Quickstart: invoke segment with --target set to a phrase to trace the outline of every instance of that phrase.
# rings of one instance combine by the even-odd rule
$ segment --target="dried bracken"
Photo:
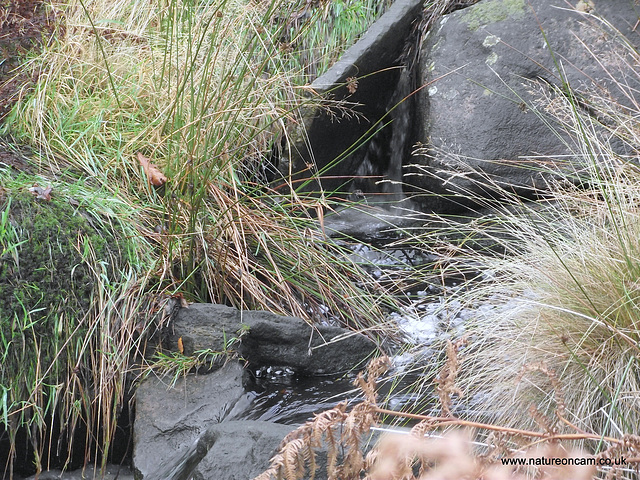
[[[355,382],[365,395],[365,400],[348,411],[346,402],[318,415],[314,420],[303,425],[285,438],[277,455],[271,460],[271,468],[253,480],[296,480],[314,477],[319,467],[316,452],[325,442],[327,453],[326,473],[329,480],[350,480],[360,478],[367,480],[525,480],[539,478],[550,480],[588,480],[596,478],[635,478],[633,472],[640,464],[640,436],[632,435],[614,438],[581,431],[565,419],[563,390],[554,371],[543,364],[530,365],[520,378],[529,372],[542,372],[554,386],[557,406],[554,419],[543,416],[534,406],[532,410],[542,431],[516,429],[504,426],[470,421],[452,416],[451,410],[442,409],[443,416],[418,415],[388,410],[378,407],[375,402],[375,379],[384,373],[389,359],[382,357],[371,362],[366,375],[360,374]],[[375,447],[365,454],[365,436],[383,415],[420,421],[409,431],[382,435]],[[441,400],[449,406],[452,399],[443,392],[458,393],[454,380],[458,370],[458,349],[467,344],[466,339],[448,343],[446,365],[442,368],[439,385],[443,385]],[[603,441],[609,447],[596,456],[573,446],[576,441]],[[559,421],[572,429],[573,433],[559,433]]]
[[[456,384],[456,378],[460,367],[460,363],[458,359],[458,351],[468,343],[465,337],[454,342],[448,341],[446,349],[447,359],[438,376],[434,381],[437,384],[436,391],[439,397],[443,416],[451,416],[452,397],[454,394],[460,397],[463,397],[463,392]]]

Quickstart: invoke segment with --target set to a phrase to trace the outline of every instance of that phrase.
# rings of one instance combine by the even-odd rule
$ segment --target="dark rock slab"
[[[347,154],[358,141],[387,111],[401,74],[403,62],[400,58],[406,42],[414,27],[419,22],[423,0],[396,0],[386,13],[371,26],[367,31],[326,73],[315,80],[311,86],[314,91],[325,94],[329,91],[331,100],[348,101],[353,112],[342,117],[339,111],[311,110],[305,114],[305,126],[292,134],[294,144],[289,158],[281,159],[280,169],[284,174],[306,170],[306,163],[314,162],[322,173],[322,187],[327,190],[346,192],[351,178],[356,175],[363,156]],[[348,78],[357,78],[357,89],[350,92],[346,85]],[[317,184],[310,184],[309,189],[317,188]],[[301,175],[308,177],[308,170]]]
[[[137,391],[133,462],[136,479],[155,480],[215,479],[220,480],[250,479],[268,468],[270,459],[274,454],[282,439],[296,427],[268,422],[248,420],[233,420],[233,406],[244,399],[242,384],[242,368],[237,362],[230,362],[220,370],[204,375],[190,375],[180,378],[174,387],[169,386],[166,379],[148,378],[143,381]]]
[[[242,311],[222,305],[212,304],[193,304],[186,308],[181,309],[176,318],[168,342],[170,348],[177,349],[177,340],[181,338],[185,354],[190,355],[199,350],[223,351],[231,338],[239,336],[239,332],[243,332],[238,353],[254,367],[269,365],[288,366],[300,374],[307,375],[332,374],[349,371],[358,366],[363,366],[367,360],[376,350],[376,345],[366,337],[338,327],[326,326],[312,327],[300,318],[282,316],[263,311]]]
[[[243,396],[244,392],[242,381],[243,369],[237,362],[231,362],[215,372],[205,375],[189,375],[178,379],[175,386],[171,386],[171,379],[165,378],[149,377],[140,383],[136,395],[136,418],[134,428],[134,439],[133,462],[137,478],[144,478],[158,471],[161,465],[168,465],[190,447],[206,429],[222,421]]]
[[[250,480],[269,468],[269,461],[276,452],[283,438],[295,428],[294,426],[277,424],[269,422],[244,420],[245,421],[228,421],[212,427],[211,432],[215,434],[217,438],[207,455],[195,470],[192,479],[197,480],[219,479],[224,480]]]
[[[477,182],[482,176],[525,193],[532,187],[542,187],[541,176],[530,168],[522,168],[524,156],[536,156],[543,160],[560,155],[572,155],[575,162],[578,156],[550,126],[559,126],[545,113],[543,104],[535,104],[540,92],[551,92],[551,86],[562,87],[561,73],[575,92],[597,90],[601,95],[608,91],[615,100],[625,103],[624,94],[614,86],[609,74],[621,80],[620,69],[627,54],[613,42],[614,35],[593,15],[604,17],[634,44],[640,46],[640,34],[632,29],[638,19],[637,5],[631,0],[615,0],[583,2],[583,12],[571,10],[565,0],[483,0],[475,5],[444,16],[425,41],[420,60],[421,84],[431,84],[419,93],[419,119],[420,141],[432,147],[432,157],[414,159],[425,167],[428,175],[406,177],[418,190],[440,193],[464,192],[490,197],[492,189],[487,181]],[[436,210],[442,210],[437,199],[427,198],[426,204]],[[629,80],[636,89],[639,83],[636,77]],[[600,64],[591,53],[604,59]]]
[[[90,479],[113,480],[134,480],[133,472],[126,466],[116,465],[107,465],[103,471],[92,466],[88,466],[87,468],[64,472],[59,470],[51,470],[42,472],[37,476],[28,477],[26,480],[81,480]]]

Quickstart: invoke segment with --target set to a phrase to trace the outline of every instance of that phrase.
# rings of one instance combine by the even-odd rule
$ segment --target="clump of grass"
[[[230,303],[240,307],[262,307],[310,318],[319,311],[312,306],[324,302],[343,321],[354,314],[377,315],[370,305],[360,307],[367,294],[358,288],[343,296],[339,304],[356,303],[343,314],[332,303],[329,285],[353,285],[349,265],[345,276],[332,253],[337,250],[324,242],[310,213],[321,212],[328,207],[322,197],[304,199],[292,187],[290,196],[267,190],[261,182],[261,169],[268,167],[267,153],[286,124],[297,121],[297,107],[301,101],[284,65],[277,42],[266,29],[280,3],[274,2],[255,8],[236,1],[223,0],[202,5],[174,1],[161,8],[143,2],[127,5],[95,3],[88,19],[80,4],[68,9],[65,41],[39,58],[49,66],[42,74],[34,95],[13,112],[14,134],[38,140],[53,171],[69,168],[117,191],[143,218],[139,229],[161,244],[159,280],[187,292],[192,300]],[[160,191],[152,188],[134,156],[140,150],[156,162],[170,180]],[[325,269],[327,275],[308,269],[312,264]]]
[[[393,2],[386,0],[382,1],[368,0],[346,1],[342,0],[313,2],[295,0],[290,3],[291,13],[288,18],[282,18],[282,12],[275,11],[270,23],[275,27],[276,37],[290,70],[297,72],[296,81],[302,84],[313,81],[339,59],[340,55],[360,37],[372,23],[384,13]]]
[[[536,204],[527,204],[492,183],[491,189],[502,192],[502,206],[487,202],[496,212],[495,233],[487,234],[505,254],[489,256],[469,250],[468,257],[492,276],[489,280],[472,287],[463,306],[481,302],[491,302],[505,305],[490,316],[476,318],[471,327],[471,348],[461,370],[461,386],[468,396],[468,405],[480,415],[492,417],[501,425],[520,427],[537,425],[551,432],[575,429],[592,434],[616,436],[634,432],[640,421],[640,381],[638,360],[640,334],[640,193],[637,187],[640,176],[636,155],[626,156],[620,151],[637,152],[640,139],[637,117],[639,105],[627,85],[637,82],[638,53],[630,48],[617,57],[625,68],[612,76],[620,103],[615,103],[599,89],[597,95],[584,93],[579,97],[566,83],[548,105],[573,142],[566,145],[573,150],[573,169],[564,161],[552,172],[546,164],[549,185]],[[482,231],[472,224],[460,229],[470,236]],[[590,116],[585,102],[599,114]],[[550,424],[545,423],[544,418],[556,418]]]
[[[35,384],[50,386],[48,395],[26,399],[16,395],[16,405],[2,405],[3,425],[12,432],[30,422],[22,413],[37,419],[39,432],[30,437],[36,451],[45,450],[50,415],[66,419],[70,439],[77,424],[85,423],[98,437],[94,460],[106,462],[131,360],[144,354],[144,333],[162,312],[162,292],[181,293],[191,301],[210,301],[297,315],[311,322],[329,320],[378,333],[384,306],[394,304],[387,292],[362,280],[360,270],[345,259],[341,251],[322,234],[322,215],[328,207],[322,195],[304,198],[289,184],[276,191],[267,186],[263,173],[270,167],[268,153],[289,124],[299,121],[297,110],[303,100],[271,27],[275,12],[291,19],[293,6],[276,0],[258,5],[236,0],[197,2],[187,0],[116,2],[75,0],[65,4],[60,36],[24,66],[40,72],[32,93],[19,100],[2,128],[40,153],[32,161],[43,177],[42,184],[50,182],[63,199],[68,185],[80,185],[72,197],[86,199],[87,210],[100,212],[100,221],[107,221],[114,238],[130,240],[129,262],[107,271],[96,243],[80,241],[81,263],[92,280],[91,298],[77,319],[77,332],[64,309],[52,313],[53,322],[69,334],[61,339],[52,357],[40,361],[34,350],[27,360],[35,372]],[[137,159],[137,151],[150,158],[169,179],[164,185],[153,187]],[[8,259],[24,246],[5,221],[2,252]],[[31,307],[25,311],[25,324],[36,325],[41,321]],[[47,376],[55,367],[63,370],[57,378]],[[58,361],[73,349],[66,365]]]
[[[557,192],[549,212],[525,209],[522,217],[512,218],[512,241],[506,258],[486,261],[485,265],[495,273],[497,282],[488,287],[494,300],[499,302],[511,297],[512,308],[504,309],[493,318],[482,319],[473,329],[477,334],[469,365],[471,389],[486,393],[486,406],[498,412],[507,423],[526,421],[524,413],[532,402],[548,414],[557,408],[566,409],[569,421],[588,431],[612,434],[632,431],[640,420],[640,379],[637,374],[638,344],[640,337],[640,292],[638,285],[640,250],[640,225],[637,208],[638,193],[635,187],[638,171],[632,171],[598,186],[606,190]],[[558,375],[559,386],[546,374],[526,373],[530,366],[544,366]],[[557,405],[555,394],[561,384],[566,405]],[[603,198],[614,190],[617,198]]]

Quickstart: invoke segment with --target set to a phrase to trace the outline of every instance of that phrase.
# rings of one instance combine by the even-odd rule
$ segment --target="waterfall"
[[[352,183],[351,192],[356,198],[367,198],[367,202],[379,203],[396,202],[404,198],[402,183],[403,166],[406,162],[410,153],[412,134],[412,119],[413,101],[411,94],[413,87],[412,76],[409,68],[405,66],[401,68],[396,87],[386,106],[386,112],[380,120],[378,130],[364,148],[364,153],[355,173],[356,177]]]

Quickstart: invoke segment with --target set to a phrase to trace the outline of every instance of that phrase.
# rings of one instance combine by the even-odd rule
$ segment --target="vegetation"
[[[53,7],[62,11],[55,39],[28,58],[21,68],[38,74],[34,88],[12,107],[1,132],[40,153],[29,160],[37,175],[0,168],[0,337],[3,359],[0,374],[0,423],[11,439],[9,477],[17,432],[26,429],[35,453],[34,466],[39,472],[51,456],[51,440],[59,431],[67,438],[66,463],[74,448],[87,448],[85,457],[103,465],[108,459],[117,417],[127,396],[127,374],[150,368],[176,375],[212,365],[234,355],[232,341],[223,352],[201,351],[192,357],[161,350],[153,359],[144,358],[147,335],[167,322],[169,301],[209,301],[300,316],[310,322],[329,320],[379,336],[386,309],[395,307],[393,298],[342,255],[340,248],[324,237],[322,215],[333,205],[324,192],[303,196],[285,175],[277,185],[268,181],[280,175],[269,153],[299,121],[299,107],[318,103],[303,85],[313,79],[387,7],[387,1],[322,2],[214,0],[118,1],[74,0]],[[449,343],[437,376],[438,415],[393,412],[377,404],[375,384],[385,362],[379,359],[358,382],[366,400],[349,410],[343,404],[288,436],[266,477],[299,478],[306,466],[313,472],[316,448],[324,436],[329,448],[329,474],[350,479],[366,470],[372,478],[435,478],[445,470],[454,476],[514,477],[514,470],[494,469],[497,457],[529,452],[534,442],[546,443],[547,455],[558,455],[559,442],[579,441],[580,455],[638,455],[640,442],[631,433],[640,422],[638,359],[640,247],[638,168],[610,147],[609,135],[638,152],[640,106],[622,78],[616,76],[625,106],[595,95],[577,98],[569,87],[544,100],[568,132],[582,169],[560,168],[536,207],[504,192],[489,230],[477,222],[449,227],[464,238],[488,237],[503,255],[452,245],[447,250],[492,274],[453,302],[461,308],[489,299],[506,305],[494,317],[474,319],[467,345]],[[366,459],[361,437],[386,416],[416,422],[407,441],[384,442]],[[484,436],[486,450],[480,455],[458,438],[447,437],[440,444],[425,443],[424,433],[454,426],[474,428]],[[457,418],[461,391],[479,418]],[[640,57],[630,48],[623,57],[631,75],[637,75]],[[83,424],[94,441],[75,447],[74,431]],[[427,2],[436,16],[456,2]],[[431,361],[419,389],[437,368]],[[570,478],[590,478],[591,472],[569,472]],[[413,238],[430,249],[432,239]],[[598,123],[584,112],[598,111]]]
[[[253,480],[314,478],[317,471],[317,450],[323,448],[327,453],[327,477],[333,479],[365,478],[374,480],[393,479],[422,480],[477,478],[492,480],[542,478],[553,480],[590,479],[603,474],[620,476],[629,472],[639,463],[640,437],[632,434],[619,438],[612,438],[579,430],[567,434],[548,429],[549,424],[540,423],[539,430],[526,430],[462,419],[451,414],[453,398],[459,391],[455,384],[459,365],[459,350],[465,342],[447,344],[447,358],[438,375],[438,385],[440,414],[424,415],[401,412],[380,408],[377,397],[377,383],[389,368],[389,358],[381,357],[369,363],[366,375],[360,374],[354,383],[364,396],[363,400],[349,408],[346,402],[318,415],[289,434],[282,442],[278,452],[272,459],[270,468]],[[413,423],[409,428],[383,433],[377,441],[372,427],[380,425],[386,416],[398,417]],[[577,440],[608,444],[598,455],[591,455],[584,450],[567,446]],[[553,417],[536,416],[542,423],[563,420],[564,411],[559,409]],[[556,459],[561,465],[544,464],[539,459]]]
[[[475,172],[485,188],[498,192],[499,201],[468,194],[469,198],[492,212],[486,221],[464,222],[448,219],[449,230],[462,240],[448,247],[454,263],[472,265],[483,273],[468,289],[457,289],[448,300],[448,309],[470,309],[488,302],[499,306],[486,315],[479,312],[469,323],[465,337],[449,344],[434,381],[433,359],[423,366],[424,376],[435,383],[436,404],[415,412],[399,412],[381,408],[370,384],[358,383],[366,400],[350,409],[344,405],[318,416],[288,437],[263,478],[298,478],[315,469],[315,449],[322,445],[329,451],[328,473],[330,478],[351,478],[355,471],[371,479],[503,478],[636,478],[640,449],[637,427],[640,422],[640,381],[638,365],[640,302],[638,282],[640,254],[638,167],[640,105],[630,85],[637,85],[640,55],[619,35],[610,46],[621,70],[609,71],[615,92],[573,90],[560,73],[563,86],[529,107],[533,111],[541,105],[557,119],[572,156],[570,163],[558,158],[553,169],[548,164],[535,166],[550,179],[535,203],[527,203],[479,172]],[[501,460],[543,457],[586,459],[603,463],[580,467],[512,467]],[[367,456],[360,439],[374,426],[388,421],[398,417],[405,429],[396,427],[396,436],[383,437]],[[365,427],[356,438],[350,436],[356,425]],[[428,249],[433,239],[425,237],[422,244]],[[478,242],[492,248],[477,249]],[[372,375],[381,373],[375,364]],[[627,464],[614,464],[623,457]],[[414,388],[424,388],[423,379]]]
[[[191,301],[210,301],[297,315],[312,322],[327,319],[357,328],[368,327],[375,338],[383,310],[394,302],[381,287],[362,281],[360,268],[345,260],[338,247],[327,241],[315,217],[321,217],[329,202],[321,195],[303,197],[283,178],[278,191],[267,186],[266,175],[276,174],[268,153],[297,119],[299,105],[311,102],[293,80],[307,81],[309,73],[297,69],[290,45],[315,53],[329,19],[343,25],[333,48],[345,49],[382,9],[378,2],[316,6],[307,2],[222,0],[204,3],[184,0],[120,2],[76,0],[52,5],[58,22],[56,36],[20,66],[21,72],[35,72],[33,89],[13,106],[2,127],[12,144],[29,144],[39,155],[25,160],[25,171],[38,171],[38,176],[1,170],[0,288],[6,303],[0,308],[3,355],[0,422],[12,441],[6,470],[11,477],[17,431],[26,431],[35,453],[34,466],[39,472],[57,454],[50,442],[60,430],[68,440],[61,463],[69,462],[74,448],[87,449],[84,457],[104,465],[108,458],[118,413],[126,398],[127,374],[142,364],[146,335],[167,321],[170,296]],[[181,371],[211,363],[232,352],[204,352],[194,359],[161,352],[152,363],[161,370]],[[79,425],[86,426],[87,445],[74,445],[74,433]],[[345,15],[363,20],[358,26],[345,27]]]

